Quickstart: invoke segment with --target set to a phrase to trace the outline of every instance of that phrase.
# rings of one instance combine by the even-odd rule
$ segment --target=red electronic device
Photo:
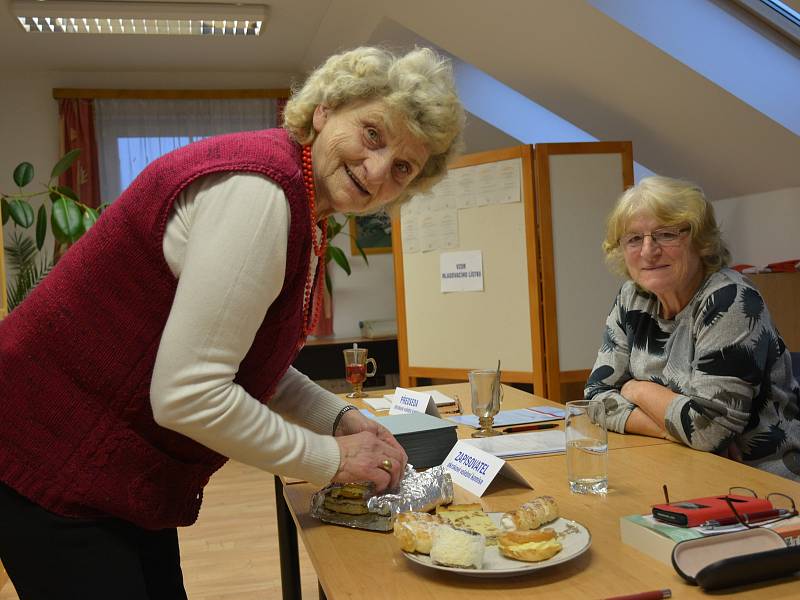
[[[694,527],[712,521],[731,518],[735,516],[726,500],[726,497],[735,507],[740,516],[752,518],[759,514],[774,510],[772,503],[765,498],[727,494],[722,496],[700,498],[663,504],[657,504],[652,507],[652,514],[656,520],[674,525],[686,527]]]

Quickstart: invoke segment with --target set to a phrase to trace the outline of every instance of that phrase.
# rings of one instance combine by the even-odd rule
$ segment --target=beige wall
[[[0,191],[7,193],[15,190],[12,177],[13,170],[20,161],[32,162],[37,172],[35,182],[46,179],[58,156],[58,127],[57,104],[52,97],[52,87],[169,89],[188,88],[284,88],[290,86],[293,74],[213,73],[67,73],[41,72],[37,73],[1,73],[3,84],[0,88],[0,130],[4,136],[0,147]],[[368,268],[358,256],[351,259],[353,274],[349,277],[337,267],[332,270],[335,303],[334,324],[336,334],[343,336],[358,336],[358,321],[365,319],[395,319],[395,304],[391,255],[372,255]],[[335,242],[349,254],[349,238],[342,236]],[[6,240],[13,227],[10,220],[4,229]],[[46,248],[52,248],[52,242],[48,242]]]
[[[33,163],[38,173],[36,181],[46,178],[58,157],[57,105],[52,96],[52,87],[136,88],[238,88],[254,87],[271,88],[288,87],[293,74],[211,73],[169,73],[155,72],[125,73],[63,72],[15,73],[2,73],[3,85],[0,89],[0,130],[3,134],[3,141],[0,145],[0,191],[9,192],[14,189],[11,175],[14,167],[23,160]],[[800,187],[715,201],[717,214],[733,253],[734,261],[759,265],[800,256]],[[352,259],[353,275],[349,278],[338,268],[333,269],[334,293],[334,326],[337,335],[346,336],[358,335],[358,320],[395,318],[395,303],[391,255],[373,255],[367,268],[358,257]],[[349,239],[343,238],[335,242],[349,253]],[[6,240],[11,230],[10,224],[5,227]]]
[[[743,263],[761,266],[774,262],[792,259],[800,259],[800,187],[714,201],[714,206],[717,219],[731,251],[733,264]]]

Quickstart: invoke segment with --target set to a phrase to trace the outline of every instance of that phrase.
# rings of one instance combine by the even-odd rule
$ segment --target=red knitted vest
[[[301,343],[303,295],[310,255],[309,214],[301,167],[301,150],[281,129],[213,137],[175,151],[153,162],[70,250],[30,296],[0,324],[0,480],[51,512],[72,517],[115,516],[151,529],[188,525],[196,520],[206,482],[227,459],[180,434],[158,426],[152,416],[149,391],[156,353],[178,284],[163,257],[162,241],[167,219],[176,196],[192,181],[209,173],[239,171],[262,173],[281,186],[288,199],[291,216],[285,280],[280,294],[271,305],[251,347],[240,366],[236,381],[264,403],[296,356]]]

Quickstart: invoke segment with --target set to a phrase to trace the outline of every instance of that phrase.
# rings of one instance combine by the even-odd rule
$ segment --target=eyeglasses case
[[[783,538],[776,532],[765,528],[754,528],[740,531],[709,536],[680,542],[673,548],[672,563],[677,573],[687,581],[706,590],[712,590],[764,581],[771,579],[788,576],[800,570],[800,547],[787,546]]]

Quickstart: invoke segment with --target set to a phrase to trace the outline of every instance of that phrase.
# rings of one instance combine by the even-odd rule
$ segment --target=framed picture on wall
[[[358,252],[355,243],[356,239],[366,254],[391,253],[391,218],[386,212],[382,211],[373,215],[355,216],[350,219],[351,253],[356,256]]]

